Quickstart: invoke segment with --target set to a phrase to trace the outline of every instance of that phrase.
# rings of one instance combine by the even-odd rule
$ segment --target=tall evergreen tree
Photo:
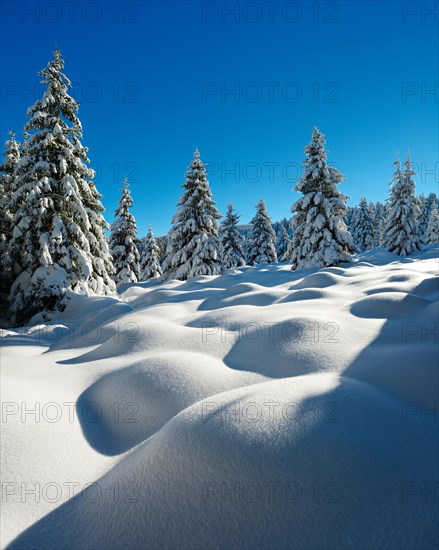
[[[283,226],[277,238],[276,248],[277,258],[281,261],[290,261],[287,253],[289,246],[290,242],[290,238],[287,229]]]
[[[158,278],[162,276],[162,271],[159,259],[160,249],[153,234],[151,226],[149,226],[148,232],[143,242],[140,265],[140,280],[144,281],[151,278]]]
[[[355,246],[359,252],[370,250],[374,247],[375,238],[374,217],[374,212],[363,196],[360,201],[352,232],[352,234]]]
[[[72,84],[62,71],[64,66],[60,51],[56,50],[52,61],[40,73],[47,88],[41,99],[28,109],[28,121],[24,129],[28,136],[23,145],[21,158],[15,169],[15,190],[9,204],[14,227],[8,251],[15,280],[11,290],[11,307],[17,321],[23,322],[37,312],[64,307],[63,297],[68,289],[83,294],[112,294],[115,289],[111,276],[113,268],[104,231],[108,226],[101,214],[103,210],[99,195],[92,180],[95,172],[88,167],[87,149],[81,145],[82,127],[77,115],[78,103],[66,92]]]
[[[427,198],[422,193],[418,198],[418,205],[420,213],[419,212],[418,227],[420,243],[422,245],[426,244],[427,240],[427,235],[428,225],[430,217],[431,211],[428,207],[427,202]]]
[[[433,207],[437,205],[437,198],[435,193],[430,193],[426,198],[422,193],[418,198],[418,205],[420,210],[419,221],[419,234],[421,245],[428,243],[428,226],[432,211]]]
[[[386,207],[382,202],[377,201],[374,206],[374,247],[380,247],[383,242],[383,234],[384,228],[386,221]]]
[[[166,258],[167,238],[166,234],[165,236],[161,236],[154,238],[156,239],[156,243],[159,249],[159,257],[158,255],[160,265],[162,266]]]
[[[391,183],[392,187],[388,201],[388,213],[384,233],[384,243],[388,250],[402,256],[406,256],[421,249],[418,221],[419,213],[418,202],[415,196],[415,183],[413,179],[414,172],[411,167],[410,155],[407,155],[407,159],[404,164],[404,171],[402,171],[399,158],[394,162],[396,169]]]
[[[122,192],[119,202],[118,207],[115,212],[115,219],[111,226],[110,243],[110,250],[113,260],[115,271],[114,276],[114,280],[117,286],[129,283],[134,283],[139,280],[140,272],[139,263],[140,257],[137,245],[137,225],[134,217],[130,212],[133,202],[127,179],[124,178]]]
[[[173,226],[169,231],[164,269],[166,277],[184,280],[193,277],[205,275],[216,275],[221,273],[220,252],[220,243],[218,237],[218,225],[217,221],[221,216],[215,205],[207,178],[206,169],[200,158],[199,151],[195,150],[193,159],[186,172],[186,180],[183,185],[184,191],[177,205],[178,209],[172,221]]]
[[[14,184],[15,179],[14,174],[16,167],[20,157],[20,147],[15,138],[15,134],[10,130],[9,138],[5,143],[4,161],[0,166],[0,268],[2,273],[0,291],[2,301],[5,301],[10,288],[12,274],[11,271],[11,266],[6,257],[9,242],[11,238],[12,230],[12,215],[9,208],[9,204],[13,193],[15,189]]]
[[[439,204],[438,199],[436,193],[429,193],[428,197],[427,198],[427,207],[429,211],[430,213],[434,205],[439,208]]]
[[[236,211],[234,211],[232,203],[229,203],[226,215],[224,220],[220,225],[220,238],[222,250],[221,258],[223,266],[227,268],[240,267],[244,266],[245,264],[243,248],[243,239],[237,227],[240,217]]]
[[[433,243],[439,243],[439,211],[436,205],[435,201],[432,206],[430,217],[427,230],[426,237],[426,243],[430,244]]]
[[[270,263],[278,261],[275,247],[276,235],[273,229],[271,219],[267,212],[264,199],[261,199],[256,206],[256,213],[251,222],[252,226],[251,232],[249,238],[247,258],[248,265],[254,265],[262,263]]]
[[[343,175],[337,170],[327,164],[324,135],[314,127],[312,141],[305,148],[306,158],[304,162],[304,172],[303,177],[299,179],[296,189],[303,195],[292,207],[293,218],[292,225],[294,230],[291,263],[293,269],[302,269],[335,265],[341,262],[349,262],[354,251],[352,237],[347,228],[345,222],[347,196],[339,192],[337,185],[344,179]]]
[[[355,217],[357,213],[358,208],[354,206],[355,207],[348,206],[346,210],[345,218],[345,222],[347,227],[352,234],[353,226],[353,225],[355,221]]]

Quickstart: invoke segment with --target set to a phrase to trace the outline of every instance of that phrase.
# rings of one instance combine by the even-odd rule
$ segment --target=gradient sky
[[[291,204],[299,197],[292,190],[315,124],[326,134],[329,160],[348,177],[341,187],[354,205],[362,195],[374,201],[387,198],[395,153],[409,150],[418,169],[417,193],[437,192],[439,179],[438,146],[438,36],[439,8],[435,2],[368,1],[310,2],[212,2],[190,1],[93,2],[21,2],[2,0],[1,7],[1,135],[4,142],[9,128],[21,134],[26,118],[26,111],[39,93],[37,71],[47,65],[56,46],[60,48],[66,63],[65,72],[75,84],[72,94],[80,103],[80,115],[91,162],[98,170],[96,181],[111,223],[123,177],[130,178],[140,236],[151,223],[157,236],[167,232],[195,146],[199,148],[202,160],[208,163],[209,181],[220,212],[225,213],[227,202],[232,201],[246,224],[253,215],[256,202],[263,196],[273,220],[289,217]]]

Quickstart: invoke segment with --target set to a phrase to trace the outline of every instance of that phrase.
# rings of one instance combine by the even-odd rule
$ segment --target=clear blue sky
[[[438,6],[433,2],[370,1],[366,2],[202,2],[198,1],[84,2],[20,2],[4,0],[1,4],[1,135],[3,141],[9,128],[21,134],[28,108],[35,100],[36,73],[51,59],[54,48],[59,46],[66,61],[66,73],[76,85],[72,94],[81,104],[79,113],[92,163],[100,168],[97,183],[103,198],[107,218],[111,223],[123,176],[130,177],[140,235],[144,235],[150,223],[157,235],[167,232],[184,180],[184,172],[197,145],[203,161],[210,163],[209,181],[221,213],[231,200],[242,215],[242,223],[249,222],[259,197],[264,197],[273,221],[290,215],[290,207],[298,195],[292,191],[314,124],[325,133],[331,160],[348,178],[341,188],[355,204],[363,195],[372,200],[386,199],[395,153],[409,150],[420,171],[416,179],[419,193],[437,192],[439,177],[438,152]],[[234,87],[238,95],[226,92]]]

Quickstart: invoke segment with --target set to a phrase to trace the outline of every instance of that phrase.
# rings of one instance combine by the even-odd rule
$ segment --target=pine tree
[[[101,213],[103,209],[98,192],[92,180],[95,172],[88,167],[87,149],[81,145],[82,127],[77,115],[78,103],[66,93],[71,84],[69,80],[62,72],[64,65],[60,51],[56,50],[52,61],[40,73],[47,88],[41,99],[28,109],[28,121],[25,127],[26,137],[22,147],[22,155],[15,169],[15,190],[9,204],[14,226],[8,252],[15,280],[11,290],[11,308],[17,322],[23,322],[39,311],[64,308],[63,298],[69,289],[82,294],[112,294],[115,289],[111,276],[113,268],[104,231],[108,227]]]
[[[276,248],[277,258],[281,261],[289,261],[288,250],[290,242],[290,238],[287,229],[283,226],[278,236],[277,241]]]
[[[143,242],[140,266],[140,280],[145,281],[151,278],[158,278],[162,276],[162,269],[159,261],[160,249],[153,234],[151,226],[149,226],[148,232]]]
[[[374,221],[374,214],[373,210],[364,197],[361,197],[352,233],[355,246],[359,252],[370,250],[374,247],[375,236]]]
[[[439,243],[439,211],[436,205],[435,201],[432,206],[430,217],[427,230],[426,237],[426,243],[430,244],[433,243]]]
[[[205,275],[216,275],[221,273],[220,252],[220,243],[218,237],[218,225],[217,221],[221,216],[215,205],[207,178],[206,169],[200,158],[199,151],[195,150],[193,159],[186,172],[186,180],[182,187],[185,189],[177,205],[178,209],[172,221],[173,226],[169,231],[164,269],[166,277],[184,280],[193,277]]]
[[[2,298],[2,302],[6,299],[5,297],[9,292],[12,276],[10,263],[6,257],[9,242],[11,238],[12,228],[12,215],[9,208],[9,203],[15,189],[14,184],[15,180],[14,175],[15,169],[20,157],[20,147],[15,138],[15,134],[10,130],[9,139],[5,143],[4,161],[0,166],[0,263],[0,268],[2,273],[0,291]]]
[[[391,183],[392,187],[388,201],[388,213],[384,233],[384,244],[388,250],[402,256],[406,256],[421,249],[419,234],[418,220],[419,214],[418,202],[415,196],[415,183],[413,179],[414,173],[411,168],[411,163],[410,156],[407,154],[407,159],[404,164],[404,172],[402,171],[399,158],[395,162],[396,169]]]
[[[139,280],[140,272],[139,263],[140,257],[137,245],[137,225],[134,217],[130,212],[133,202],[127,179],[124,178],[122,192],[119,202],[118,207],[115,212],[115,219],[111,226],[110,243],[110,250],[113,260],[115,271],[114,276],[114,280],[117,286],[129,283],[134,283]]]
[[[237,227],[240,217],[236,211],[234,211],[232,203],[229,203],[226,215],[224,220],[220,225],[221,257],[223,266],[227,268],[240,267],[244,266],[245,264],[243,248],[243,239]]]
[[[275,247],[276,235],[272,227],[272,222],[267,212],[264,199],[261,199],[256,206],[256,213],[251,222],[252,228],[249,238],[247,261],[248,265],[254,265],[262,263],[270,263],[278,261]]]
[[[305,147],[306,158],[304,164],[304,176],[299,179],[296,189],[304,195],[292,206],[293,219],[292,224],[294,229],[293,240],[293,250],[291,260],[292,270],[335,265],[341,262],[349,262],[354,251],[352,237],[347,228],[345,222],[347,196],[339,192],[337,186],[344,178],[340,172],[327,164],[324,135],[315,127],[311,143]]]

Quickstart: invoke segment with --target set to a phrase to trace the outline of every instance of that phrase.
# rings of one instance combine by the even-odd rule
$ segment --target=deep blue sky
[[[130,176],[140,236],[145,234],[149,223],[158,235],[167,232],[195,146],[199,147],[202,160],[210,164],[210,184],[221,213],[230,199],[248,223],[260,197],[264,197],[273,220],[287,216],[297,195],[292,189],[314,124],[326,134],[329,158],[349,178],[340,186],[355,204],[362,195],[374,200],[386,199],[396,151],[403,155],[410,148],[413,161],[418,165],[417,188],[419,193],[437,192],[439,177],[438,152],[438,8],[434,2],[364,1],[319,2],[289,2],[207,2],[193,1],[87,2],[18,2],[4,0],[1,5],[1,141],[10,128],[21,134],[26,118],[26,108],[35,101],[36,72],[46,65],[55,47],[60,47],[66,62],[65,72],[76,85],[72,95],[81,103],[79,114],[92,163],[100,168],[97,184],[103,198],[107,220],[112,221],[123,176]],[[220,92],[235,87],[240,98]],[[238,14],[225,13],[238,5]],[[239,174],[227,172],[237,167]]]

